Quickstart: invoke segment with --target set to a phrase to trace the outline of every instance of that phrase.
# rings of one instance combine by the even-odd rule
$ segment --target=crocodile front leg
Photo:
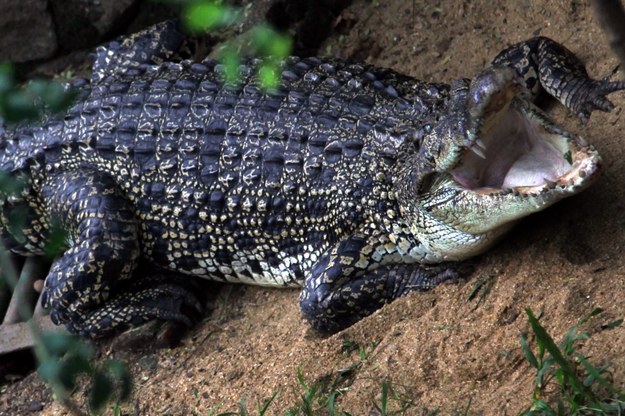
[[[456,280],[469,274],[469,266],[457,263],[440,264],[430,267],[412,263],[403,263],[398,259],[409,254],[410,249],[399,239],[396,245],[383,235],[374,234],[370,236],[355,234],[337,244],[321,257],[306,280],[300,298],[300,306],[304,315],[315,329],[322,332],[333,333],[348,327],[390,302],[410,292],[428,290],[444,282]]]
[[[501,52],[492,62],[493,66],[506,66],[511,67],[525,79],[528,88],[535,94],[542,88],[586,122],[593,110],[609,111],[613,110],[613,105],[606,97],[609,93],[625,89],[625,82],[619,81],[595,80],[589,77],[585,67],[573,53],[558,43],[546,37],[537,37],[514,45]]]
[[[63,225],[68,233],[69,247],[62,256],[55,260],[46,281],[42,300],[43,306],[51,308],[51,319],[57,324],[65,324],[70,331],[94,338],[108,335],[155,318],[175,320],[190,324],[189,320],[182,311],[185,304],[197,309],[198,302],[192,293],[181,287],[166,281],[160,281],[154,284],[140,284],[131,280],[139,255],[138,223],[130,202],[108,175],[97,172],[74,171],[55,175],[48,179],[42,190],[51,218],[56,219]]]

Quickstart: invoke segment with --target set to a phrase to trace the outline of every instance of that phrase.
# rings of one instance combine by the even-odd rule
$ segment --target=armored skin
[[[92,80],[74,83],[80,96],[66,114],[49,117],[41,123],[5,127],[0,142],[0,170],[24,184],[18,193],[2,193],[0,223],[5,246],[20,254],[41,254],[55,223],[67,230],[67,249],[54,262],[45,283],[43,302],[54,321],[84,336],[98,338],[156,318],[190,323],[189,311],[200,307],[196,294],[183,283],[194,276],[218,281],[301,288],[300,303],[303,314],[319,331],[337,332],[411,290],[425,290],[468,273],[461,261],[486,250],[519,219],[585,189],[597,175],[602,160],[592,146],[550,121],[531,101],[541,88],[584,119],[594,110],[612,110],[607,94],[625,88],[622,82],[594,81],[571,53],[550,39],[537,37],[504,50],[487,69],[472,80],[461,79],[449,85],[422,82],[387,69],[323,58],[289,59],[280,66],[280,87],[265,92],[254,75],[258,61],[240,67],[241,79],[235,84],[225,84],[222,66],[213,62],[167,61],[184,39],[174,22],[166,22],[96,50]],[[163,272],[144,274],[135,269],[141,260]],[[16,225],[10,221],[18,211],[24,220]]]

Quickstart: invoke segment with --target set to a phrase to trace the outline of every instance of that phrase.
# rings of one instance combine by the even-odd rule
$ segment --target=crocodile
[[[105,337],[156,318],[190,324],[202,305],[188,275],[218,281],[281,287],[299,287],[301,312],[316,330],[332,333],[344,329],[398,297],[467,276],[471,271],[464,261],[485,251],[518,221],[588,187],[598,175],[602,160],[592,144],[559,126],[533,103],[543,90],[585,121],[594,110],[611,111],[614,105],[605,96],[625,88],[625,82],[592,79],[574,54],[550,38],[538,37],[508,47],[492,61],[492,65],[472,79],[459,79],[450,84],[423,82],[389,69],[328,58],[288,58],[278,66],[279,87],[263,89],[255,72],[261,61],[253,59],[239,67],[240,79],[231,82],[223,65],[209,60],[177,60],[172,57],[186,40],[177,23],[168,21],[96,49],[91,79],[72,82],[79,97],[62,115],[49,115],[43,121],[4,126],[0,134],[0,171],[23,184],[16,193],[2,190],[0,216],[1,239],[12,252],[25,255],[42,254],[56,225],[66,229],[66,248],[52,263],[41,298],[53,321],[87,338]],[[155,269],[141,274],[137,265],[145,261]],[[23,221],[13,222],[17,212]]]

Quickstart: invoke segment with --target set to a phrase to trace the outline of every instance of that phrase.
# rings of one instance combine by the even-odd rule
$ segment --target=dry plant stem
[[[51,359],[48,351],[44,348],[41,340],[42,336],[41,331],[36,324],[34,319],[30,319],[32,314],[28,305],[24,303],[19,303],[17,307],[20,317],[27,322],[30,331],[35,342],[34,352],[38,362],[41,363]],[[9,287],[14,290],[18,282],[19,274],[7,251],[2,242],[0,242],[0,264],[2,268]],[[61,392],[62,396],[58,399],[69,412],[76,416],[87,416],[87,413],[83,412],[78,405],[73,402],[68,396],[67,392]]]
[[[14,324],[24,320],[30,319],[33,315],[31,310],[26,306],[31,304],[31,293],[33,289],[33,285],[38,275],[40,275],[41,264],[35,257],[28,257],[24,263],[22,270],[14,287],[12,287],[13,295],[10,301],[1,324]],[[23,315],[26,311],[29,315]]]
[[[18,285],[19,275],[14,263],[11,259],[9,254],[2,243],[0,241],[0,266],[3,270],[3,274],[11,291],[14,291]],[[22,320],[32,322],[30,319],[32,315],[29,306],[23,302],[21,302],[16,305],[18,314]],[[39,339],[40,335],[36,327],[34,328],[33,335],[34,339]]]
[[[607,38],[609,45],[619,60],[621,69],[625,71],[625,11],[620,0],[592,0],[591,2],[594,12],[599,24]]]

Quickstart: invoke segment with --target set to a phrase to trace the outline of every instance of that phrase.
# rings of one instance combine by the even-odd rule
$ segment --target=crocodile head
[[[597,175],[601,164],[601,158],[595,149],[581,138],[559,127],[531,102],[522,80],[510,68],[491,68],[481,74],[469,84],[467,81],[453,84],[447,114],[424,140],[425,147],[429,149],[435,167],[418,185],[417,211],[422,224],[427,223],[430,232],[434,223],[445,235],[426,236],[425,244],[444,259],[459,260],[482,252],[517,220],[547,207],[566,197],[574,195],[587,187]],[[440,143],[451,144],[444,147]],[[422,235],[429,230],[421,230]]]

